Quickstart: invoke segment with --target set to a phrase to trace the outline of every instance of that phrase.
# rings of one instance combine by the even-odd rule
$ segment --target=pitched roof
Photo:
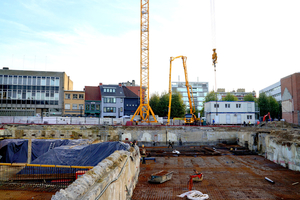
[[[101,95],[99,86],[85,86],[85,100],[90,100],[101,101]]]
[[[121,97],[125,97],[123,89],[121,85],[100,85],[100,89],[102,97],[103,96],[108,96]],[[108,92],[104,92],[105,87],[107,89],[115,89],[115,92],[114,93]]]
[[[126,98],[137,98],[140,96],[138,95],[131,90],[130,91],[129,86],[123,86],[123,90]]]
[[[125,86],[125,87],[135,94],[135,96],[136,94],[138,98],[140,95],[140,86]]]

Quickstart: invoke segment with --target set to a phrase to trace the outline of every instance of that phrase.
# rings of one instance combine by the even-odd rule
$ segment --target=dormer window
[[[103,88],[103,92],[111,93],[115,93],[115,88]]]

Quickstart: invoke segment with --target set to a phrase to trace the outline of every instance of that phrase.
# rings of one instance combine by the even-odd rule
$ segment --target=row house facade
[[[140,87],[138,86],[123,86],[123,90],[125,95],[124,102],[124,116],[129,116],[134,115],[134,114],[139,106],[140,102],[139,95],[140,97]]]
[[[124,100],[125,96],[122,85],[121,83],[117,85],[105,85],[101,83],[100,84],[101,102],[101,112],[100,117],[103,118],[119,118],[124,116]]]
[[[101,111],[101,97],[100,86],[85,86],[85,112],[86,116],[91,117],[100,117]]]
[[[64,104],[63,115],[61,116],[66,116],[70,117],[74,116],[79,117],[84,115],[85,95],[85,91],[66,90],[65,89],[64,100]]]

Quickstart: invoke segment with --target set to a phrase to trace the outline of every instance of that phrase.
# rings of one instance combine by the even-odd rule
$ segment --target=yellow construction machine
[[[192,87],[189,85],[188,78],[186,63],[187,57],[185,56],[179,56],[175,57],[170,57],[170,64],[169,83],[169,97],[168,116],[168,124],[167,122],[168,126],[170,122],[171,106],[172,95],[171,80],[172,63],[175,59],[180,58],[182,58],[186,84],[187,91],[189,102],[189,107],[190,113],[186,114],[185,115],[184,120],[184,124],[198,124],[200,121],[200,119],[196,117],[194,113],[195,113],[194,100],[193,96]],[[192,93],[192,97],[191,99],[191,95],[190,93]],[[191,92],[190,91],[191,89]]]

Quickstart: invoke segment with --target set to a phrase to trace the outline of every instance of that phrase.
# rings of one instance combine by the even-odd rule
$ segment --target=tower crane
[[[135,116],[139,115],[139,121],[142,122],[157,122],[154,113],[149,104],[149,0],[141,0],[140,19],[140,104],[135,113],[131,119],[132,122],[135,118]],[[150,114],[152,115],[153,119],[150,119]]]
[[[189,102],[189,106],[190,112],[191,113],[185,114],[184,121],[185,124],[195,124],[200,120],[194,115],[195,111],[193,93],[191,85],[189,85],[188,78],[186,63],[187,57],[185,56],[178,56],[176,57],[170,57],[170,64],[169,83],[169,97],[168,116],[168,120],[167,124],[171,123],[170,122],[171,104],[172,96],[171,83],[171,79],[172,63],[175,59],[180,58],[182,58],[184,71],[185,75],[186,85]],[[191,95],[190,93],[192,93],[192,97],[191,99]],[[191,89],[191,92],[190,91]]]

